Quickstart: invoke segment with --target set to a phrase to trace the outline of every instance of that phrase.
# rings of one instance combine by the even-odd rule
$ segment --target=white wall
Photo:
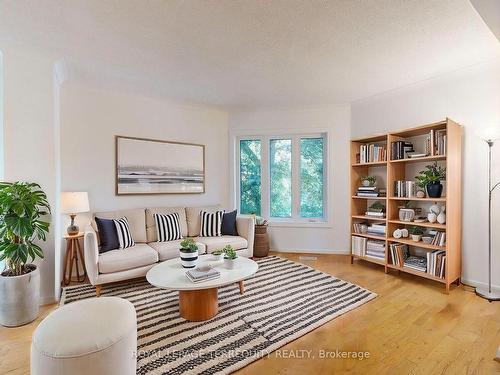
[[[463,281],[476,285],[487,282],[487,146],[477,135],[477,130],[489,126],[500,126],[500,61],[466,69],[438,78],[386,93],[361,101],[353,103],[351,110],[352,122],[352,137],[359,137],[437,121],[448,117],[464,126],[463,179]],[[500,190],[497,190],[493,202],[494,258],[493,283],[500,287]],[[496,181],[500,180],[500,141],[494,149],[494,162],[493,169]]]
[[[6,181],[27,181],[39,183],[48,196],[49,202],[53,209],[57,194],[55,182],[57,175],[54,133],[53,80],[53,62],[49,59],[20,50],[10,48],[3,51],[4,84],[4,177]],[[39,261],[41,274],[41,303],[48,303],[54,300],[54,248],[56,236],[52,225],[46,242],[40,244],[45,254],[45,260]]]
[[[78,84],[64,83],[61,88],[61,151],[62,191],[85,191],[89,193],[90,206],[93,211],[140,207],[188,205],[199,205],[211,203],[219,203],[226,206],[228,202],[228,120],[226,112],[208,107],[182,105],[162,99],[143,97],[90,88]],[[130,136],[204,144],[206,163],[206,192],[202,194],[145,195],[135,196],[115,196],[115,135]]]
[[[271,225],[269,229],[272,249],[276,251],[294,251],[324,253],[348,253],[349,245],[349,226],[348,167],[350,110],[348,105],[328,108],[296,110],[287,110],[239,111],[230,113],[229,119],[230,133],[230,152],[233,163],[235,159],[234,150],[235,139],[238,134],[257,134],[268,131],[284,134],[288,131],[314,132],[316,130],[328,130],[329,136],[329,151],[330,159],[328,165],[329,180],[328,202],[329,222],[327,226],[323,227],[307,224],[303,226],[291,224],[287,227]],[[232,187],[234,183],[234,164],[230,168]],[[233,187],[231,201],[234,207],[237,206]]]

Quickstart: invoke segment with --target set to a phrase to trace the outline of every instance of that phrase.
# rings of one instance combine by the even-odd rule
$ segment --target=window
[[[255,214],[263,216],[275,222],[313,222],[326,221],[325,199],[326,183],[326,139],[325,134],[314,134],[312,135],[290,135],[251,137],[239,139],[239,182],[239,200],[240,212],[244,214]]]
[[[240,140],[240,212],[243,214],[252,214],[261,215],[261,140]]]

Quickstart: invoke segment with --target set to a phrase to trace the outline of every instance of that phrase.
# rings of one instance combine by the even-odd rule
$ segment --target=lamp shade
[[[84,212],[88,212],[89,208],[88,193],[86,192],[62,192],[61,197],[61,209],[62,213],[70,214],[74,214]]]
[[[496,125],[498,126],[491,126],[484,128],[478,130],[477,133],[479,137],[485,141],[494,141],[500,138],[500,124]]]

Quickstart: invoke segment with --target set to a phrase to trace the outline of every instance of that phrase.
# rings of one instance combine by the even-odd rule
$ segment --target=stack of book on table
[[[384,223],[376,223],[378,224],[373,224],[367,227],[367,233],[373,235],[384,237],[385,237],[386,231],[386,224]]]
[[[407,268],[422,272],[427,272],[427,260],[426,258],[413,255],[409,255],[405,260],[404,263],[404,268]]]
[[[402,267],[406,258],[409,256],[409,246],[406,244],[396,244],[394,243],[389,245],[389,251],[390,255],[389,260],[392,264],[398,267]]]
[[[436,276],[444,279],[445,275],[446,253],[444,250],[435,250],[427,253],[427,273],[433,276]]]
[[[368,240],[366,244],[366,257],[374,258],[378,260],[385,260],[385,243],[384,241],[372,240]]]
[[[386,195],[386,189],[380,189],[374,186],[369,186],[367,187],[363,186],[359,186],[357,190],[357,196],[362,197],[385,197]]]
[[[210,280],[215,279],[220,277],[220,272],[217,270],[213,268],[209,267],[205,267],[201,268],[195,268],[191,270],[186,271],[186,275],[190,281],[196,283]]]

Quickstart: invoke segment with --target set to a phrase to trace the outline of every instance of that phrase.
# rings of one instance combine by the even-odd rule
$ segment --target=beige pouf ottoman
[[[104,375],[131,375],[136,373],[137,330],[136,312],[133,305],[127,300],[115,297],[101,297],[74,302],[57,309],[44,319],[37,328],[33,336],[31,351],[31,375],[78,375],[83,374]]]

